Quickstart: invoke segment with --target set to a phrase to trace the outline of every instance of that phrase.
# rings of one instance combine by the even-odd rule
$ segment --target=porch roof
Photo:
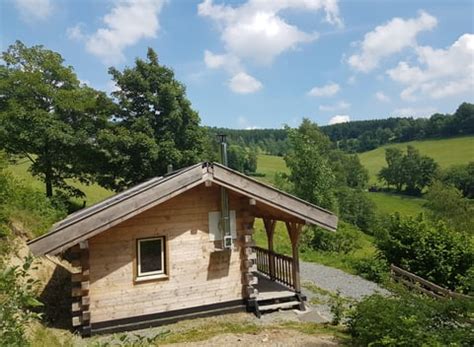
[[[57,254],[142,212],[160,204],[194,187],[207,181],[212,182],[229,190],[256,200],[259,204],[265,205],[265,209],[255,209],[256,216],[263,217],[270,215],[274,219],[280,219],[279,216],[289,216],[304,223],[318,225],[326,229],[334,231],[337,226],[337,217],[331,212],[267,185],[220,164],[207,162],[203,162],[174,172],[164,176],[154,178],[111,197],[99,203],[72,214],[54,225],[48,233],[27,243],[34,255]]]

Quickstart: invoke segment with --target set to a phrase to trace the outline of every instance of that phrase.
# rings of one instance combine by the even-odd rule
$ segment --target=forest
[[[452,115],[436,113],[427,118],[399,117],[354,121],[330,125],[320,126],[321,131],[328,136],[331,141],[335,143],[338,148],[350,153],[364,152],[391,143],[407,142],[408,141],[468,135],[474,134],[474,105],[469,103],[462,103]],[[230,143],[246,147],[256,146],[261,149],[264,153],[281,156],[288,151],[287,132],[283,129],[244,129],[208,128],[212,134],[227,133]]]

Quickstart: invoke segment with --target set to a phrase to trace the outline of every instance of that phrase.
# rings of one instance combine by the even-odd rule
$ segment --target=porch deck
[[[254,274],[258,279],[258,284],[254,286],[258,291],[257,300],[260,301],[276,299],[287,298],[295,296],[295,292],[286,286],[275,281],[270,280],[267,276],[262,274],[258,272],[254,272]]]

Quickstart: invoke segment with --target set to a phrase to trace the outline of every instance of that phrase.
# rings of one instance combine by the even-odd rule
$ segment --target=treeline
[[[387,143],[402,142],[432,138],[457,136],[474,134],[474,104],[466,103],[461,104],[453,115],[437,113],[428,118],[394,118],[348,122],[321,127],[321,129],[333,142],[337,143],[339,148],[348,152],[362,152],[374,149]]]
[[[320,127],[321,131],[342,150],[351,153],[368,151],[389,143],[403,142],[433,138],[458,136],[474,134],[474,105],[469,103],[462,103],[453,115],[437,113],[428,118],[420,118],[404,117],[400,118],[392,117],[385,119],[354,121]],[[268,154],[281,156],[287,154],[289,147],[286,129],[263,129],[241,130],[221,128],[208,128],[212,135],[219,133],[227,134],[230,142],[237,145],[245,147],[253,146]]]
[[[207,127],[208,132],[211,137],[215,139],[218,134],[223,134],[227,135],[227,140],[229,144],[244,147],[256,148],[260,151],[267,154],[281,156],[287,153],[288,147],[288,137],[286,129],[235,129],[212,127]]]

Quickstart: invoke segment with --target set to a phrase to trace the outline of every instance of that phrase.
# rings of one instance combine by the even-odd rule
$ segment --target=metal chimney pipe
[[[224,134],[220,134],[216,136],[218,136],[220,140],[220,150],[221,164],[225,166],[228,166],[227,151],[226,135]]]
[[[221,187],[221,227],[223,235],[223,248],[231,248],[232,244],[232,239],[230,227],[230,220],[229,203],[228,194],[227,190],[223,187]],[[219,134],[218,136],[220,140],[220,148],[221,164],[228,167],[227,152],[226,134]]]

